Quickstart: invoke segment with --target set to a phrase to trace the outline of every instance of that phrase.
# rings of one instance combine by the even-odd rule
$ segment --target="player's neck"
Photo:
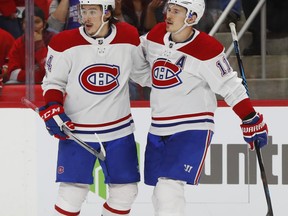
[[[86,34],[87,35],[92,38],[96,39],[97,38],[105,38],[110,35],[110,34],[112,30],[109,25],[105,25],[101,30],[96,36],[92,35],[91,35],[87,32],[85,28],[84,27],[84,31]]]
[[[176,43],[186,42],[186,41],[191,39],[192,38],[193,38],[195,31],[192,27],[190,28],[186,28],[181,31],[181,32],[174,34],[176,33],[171,33],[171,40]]]
[[[110,28],[108,24],[104,25],[103,27],[99,33],[96,37],[97,38],[104,38],[108,36],[106,35],[108,35],[110,31],[109,32]]]

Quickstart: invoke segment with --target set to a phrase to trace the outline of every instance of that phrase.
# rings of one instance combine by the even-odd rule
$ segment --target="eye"
[[[174,13],[177,14],[179,13],[179,10],[174,10]]]
[[[81,10],[80,12],[82,16],[86,16],[87,14],[87,10]]]
[[[96,10],[92,10],[91,9],[90,14],[93,16],[97,15],[97,11]]]
[[[35,19],[34,24],[38,24],[42,22],[41,20],[36,20]]]

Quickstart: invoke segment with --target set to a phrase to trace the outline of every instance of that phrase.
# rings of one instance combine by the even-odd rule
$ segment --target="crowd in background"
[[[25,32],[25,0],[0,0],[0,70],[1,68],[0,82],[8,83],[25,83]],[[79,22],[78,9],[79,0],[35,0],[34,21],[35,63],[34,67],[35,75],[35,83],[41,83],[42,79],[45,74],[44,67],[48,44],[52,36],[62,31],[79,27],[82,24]],[[137,27],[140,36],[145,34],[156,24],[165,20],[165,14],[166,0],[115,0],[116,8],[114,16],[120,21],[127,22]],[[268,31],[279,33],[287,33],[288,31],[285,21],[288,17],[287,11],[288,7],[288,2],[279,0],[267,0],[267,7],[268,11],[267,26]],[[208,33],[230,1],[231,0],[206,0],[206,8],[205,13],[201,20],[195,28]],[[258,0],[238,0],[226,18],[225,23],[233,22],[236,23],[240,20],[242,10],[246,18],[250,15],[258,2]],[[250,47],[244,50],[243,55],[260,55],[260,16],[258,15],[248,30],[253,33],[253,40]],[[149,100],[150,89],[141,87],[131,81],[130,84],[130,94],[132,100]]]

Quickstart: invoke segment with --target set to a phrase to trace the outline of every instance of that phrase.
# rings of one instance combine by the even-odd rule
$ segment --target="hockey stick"
[[[99,159],[103,161],[105,160],[106,154],[105,150],[102,143],[99,138],[97,134],[95,134],[98,139],[98,140],[100,146],[100,150],[99,152],[83,141],[71,132],[69,128],[64,124],[63,123],[62,129],[63,131],[67,136],[78,144],[89,152],[94,155]],[[36,112],[37,113],[39,113],[39,111],[38,107],[26,98],[23,97],[21,100],[22,103],[29,108],[30,108]]]
[[[255,145],[256,153],[260,169],[261,177],[264,189],[268,210],[266,216],[273,216],[273,212],[271,200],[269,191],[267,179],[262,157],[260,148],[259,147],[258,141],[257,141],[253,144]],[[234,23],[230,23],[229,26],[231,31],[234,47],[235,52],[239,68],[241,77],[242,77],[242,83],[244,86],[247,92],[248,97],[249,95],[249,91],[246,78],[242,61],[240,55],[240,51],[239,47],[238,38],[236,31],[235,25]]]

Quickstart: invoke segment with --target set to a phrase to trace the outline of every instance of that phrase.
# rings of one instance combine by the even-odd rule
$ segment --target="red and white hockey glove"
[[[242,121],[244,122],[240,125],[243,133],[244,139],[249,145],[250,149],[250,150],[254,150],[255,146],[255,144],[256,140],[259,147],[260,148],[261,148],[267,144],[268,138],[268,128],[265,122],[263,122],[263,115],[258,113],[256,113],[252,118],[245,120]]]
[[[39,114],[44,121],[45,121],[46,127],[49,133],[57,138],[62,140],[68,138],[68,137],[63,131],[62,127],[65,125],[71,130],[74,130],[74,124],[72,123],[70,118],[65,114],[64,109],[62,105],[56,102],[51,102],[46,105],[39,108]]]

